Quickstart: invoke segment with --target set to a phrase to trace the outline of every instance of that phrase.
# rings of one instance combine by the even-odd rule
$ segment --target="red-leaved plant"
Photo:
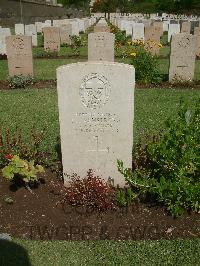
[[[97,209],[103,211],[114,208],[115,196],[115,191],[114,187],[109,184],[102,179],[98,176],[95,176],[94,172],[90,169],[87,173],[87,176],[81,179],[78,175],[74,174],[71,179],[70,181],[70,185],[67,189],[67,192],[65,196],[64,202],[68,202],[69,204],[81,206],[89,206]]]

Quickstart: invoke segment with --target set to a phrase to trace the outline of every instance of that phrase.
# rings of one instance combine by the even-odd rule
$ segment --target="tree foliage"
[[[100,12],[109,13],[118,11],[118,10],[123,13],[133,13],[131,12],[139,13],[155,13],[160,12],[173,13],[180,14],[178,13],[191,14],[200,14],[200,1],[198,0],[164,0],[166,1],[160,0],[96,0],[93,7],[93,12]]]
[[[90,0],[58,0],[58,3],[60,3],[64,6],[66,7],[79,8],[89,8]]]

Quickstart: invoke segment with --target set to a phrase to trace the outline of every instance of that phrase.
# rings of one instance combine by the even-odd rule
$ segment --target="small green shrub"
[[[127,41],[127,38],[125,32],[119,31],[117,31],[115,35],[115,42],[120,44],[121,45],[125,45]]]
[[[158,63],[155,57],[150,54],[149,52],[144,49],[144,47],[135,47],[135,53],[132,53],[135,55],[132,57],[132,61],[131,64],[135,67],[136,79],[138,81],[145,84],[150,83],[156,84],[157,83],[161,82],[162,80],[161,74],[158,67]]]
[[[21,75],[14,75],[16,76],[8,77],[9,87],[12,89],[19,89],[24,88],[28,85],[30,85],[34,83],[34,79],[33,77],[29,75],[25,76]]]
[[[119,189],[117,190],[115,195],[117,203],[120,206],[127,206],[131,204],[137,197],[138,199],[138,195],[136,193],[132,192],[134,191],[130,188],[126,189]]]
[[[16,177],[18,179],[24,180],[22,181],[26,184],[28,184],[31,182],[38,182],[38,178],[37,174],[40,173],[44,172],[44,170],[42,166],[38,165],[34,166],[34,161],[28,161],[20,159],[20,157],[16,155],[14,155],[10,160],[9,164],[2,169],[2,173],[4,177],[10,181],[15,181]]]
[[[145,145],[141,140],[135,149],[134,154],[134,167],[133,171],[124,167],[121,161],[118,162],[118,169],[125,178],[133,190],[137,192],[138,197],[143,196],[150,195],[159,202],[165,205],[168,211],[175,217],[181,215],[187,210],[200,211],[200,99],[196,104],[194,109],[190,110],[183,101],[180,102],[180,106],[177,118],[175,119],[168,119],[166,122],[166,128],[165,132],[161,132],[159,136],[154,136],[145,143]]]

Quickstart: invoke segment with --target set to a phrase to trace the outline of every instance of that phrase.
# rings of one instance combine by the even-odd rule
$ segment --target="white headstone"
[[[132,38],[133,42],[135,40],[144,40],[144,24],[142,23],[135,23],[133,26],[133,33]]]
[[[172,41],[171,40],[172,35],[180,33],[180,24],[169,24],[168,33],[168,42]]]
[[[169,76],[169,81],[171,82],[176,81],[180,82],[187,81],[192,81],[194,77],[195,63],[196,54],[197,36],[191,35],[192,34],[179,33],[181,34],[176,34],[172,36],[171,47],[170,63]]]
[[[37,33],[36,26],[33,24],[28,24],[30,25],[25,25],[25,35],[27,36],[31,36],[32,38],[32,44],[33,46],[37,46]]]
[[[70,23],[72,26],[72,36],[79,36],[79,25],[77,21],[71,21]]]
[[[67,186],[71,175],[76,172],[80,177],[84,177],[89,169],[93,170],[101,177],[107,181],[108,180],[116,185],[124,186],[125,182],[124,177],[118,172],[117,165],[117,159],[122,160],[127,167],[132,168],[133,123],[134,111],[134,94],[135,74],[133,66],[118,63],[100,62],[85,62],[62,66],[57,69],[57,78],[58,100],[61,141],[63,172],[65,185]]]
[[[6,38],[7,36],[11,36],[11,33],[10,28],[0,28],[0,54],[5,55],[7,54],[6,45]]]
[[[25,29],[24,24],[15,24],[15,35],[24,35],[25,31]]]
[[[114,62],[114,47],[115,35],[111,33],[105,32],[98,32],[96,33],[90,33],[88,36],[88,60],[91,61],[109,61]]]

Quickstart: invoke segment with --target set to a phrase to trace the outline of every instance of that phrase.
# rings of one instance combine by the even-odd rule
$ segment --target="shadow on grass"
[[[21,246],[13,242],[5,240],[0,240],[0,265],[3,266],[31,266],[31,265],[27,251]]]

